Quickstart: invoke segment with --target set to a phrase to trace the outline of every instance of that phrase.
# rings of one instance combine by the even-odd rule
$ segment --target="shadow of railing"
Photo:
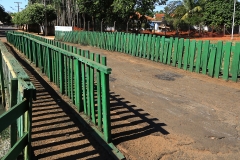
[[[163,128],[162,127],[167,125],[164,123],[159,123],[159,120],[156,118],[150,118],[150,115],[140,108],[137,108],[137,106],[133,105],[128,101],[111,91],[110,96],[110,103],[111,115],[112,129],[112,133],[113,143],[117,145],[118,144],[122,142],[131,140],[150,135],[150,134],[154,135],[161,134],[166,135],[170,133]]]

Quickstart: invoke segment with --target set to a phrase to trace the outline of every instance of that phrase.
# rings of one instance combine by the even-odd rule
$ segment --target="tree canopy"
[[[135,14],[135,12],[139,12],[142,15],[146,15],[152,14],[156,4],[160,5],[165,4],[167,0],[77,0],[77,4],[79,8],[79,12],[87,14],[92,17],[102,20],[103,18],[106,22],[121,21],[128,21],[129,17]]]
[[[11,23],[11,15],[5,11],[5,9],[1,4],[0,6],[0,21],[3,23]]]
[[[211,26],[216,29],[219,28],[220,30],[224,27],[223,26],[229,27],[233,24],[232,23],[234,0],[184,0],[180,1],[172,1],[168,3],[164,10],[165,15],[169,25],[173,26],[176,30],[179,27],[183,29],[186,29],[186,25],[190,26],[199,25],[204,25]],[[237,1],[236,4],[235,25],[240,25],[240,2]]]
[[[47,5],[46,8],[43,4],[35,3],[33,4],[28,5],[25,9],[20,12],[16,13],[13,18],[13,23],[20,25],[25,24],[38,24],[40,25],[44,23],[46,17],[45,16],[46,13],[48,22],[50,22],[56,19],[56,11],[54,7],[50,5]]]
[[[232,25],[232,21],[234,4],[234,0],[210,0],[212,1],[208,1],[205,3],[203,15],[205,24],[207,25],[214,26],[221,26],[225,25],[228,27],[230,27]],[[235,23],[236,25],[240,25],[240,2],[237,1],[236,4]]]

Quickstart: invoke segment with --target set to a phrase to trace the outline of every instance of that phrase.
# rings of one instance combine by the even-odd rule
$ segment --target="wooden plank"
[[[152,39],[151,43],[152,41],[151,45],[151,49],[150,47],[151,51],[150,54],[151,52],[151,57],[150,57],[152,61],[154,60],[156,47],[156,35],[153,35]]]
[[[213,77],[214,68],[216,56],[217,48],[215,47],[211,47],[211,53],[210,51],[211,54],[210,55],[208,69],[208,75],[211,77]]]
[[[81,62],[81,69],[82,81],[82,85],[83,97],[83,101],[84,113],[87,114],[87,98],[86,95],[87,97],[86,92],[86,76],[85,72],[86,74],[85,64]],[[81,56],[85,57],[85,51],[83,50],[82,49]]]
[[[71,96],[70,94],[72,102],[74,103],[74,84],[73,86],[74,82],[73,78],[74,76],[74,72],[73,74],[74,70],[74,66],[73,57],[69,57],[70,63],[70,88]]]
[[[216,58],[214,72],[214,77],[217,78],[219,77],[221,66],[222,60],[222,56],[223,42],[221,41],[220,40],[217,44],[217,49]]]
[[[232,59],[232,64],[230,73],[232,74],[232,78],[231,80],[235,82],[239,81],[238,80],[239,69],[240,57],[240,42],[237,42],[235,45],[235,47]]]
[[[170,37],[169,47],[167,55],[167,64],[170,65],[171,63],[172,57],[173,43],[173,37]]]
[[[169,41],[166,42],[165,40],[164,49],[163,55],[163,59],[162,63],[166,64],[167,62],[167,54],[169,47]]]
[[[64,73],[65,73],[64,68],[64,58],[63,53],[62,55],[59,51],[58,53],[59,61],[59,69],[60,83],[60,91],[63,95],[65,92],[65,87],[64,82],[65,84]]]
[[[137,45],[134,51],[135,51],[135,56],[138,57],[139,57],[140,43],[141,39],[141,35],[139,33],[136,37],[137,41]]]
[[[101,72],[101,77],[102,93],[101,91],[102,95],[102,102],[103,118],[103,130],[104,138],[107,143],[110,143],[111,141],[111,132],[110,115],[109,98],[109,75],[107,74],[103,74],[105,73]]]
[[[90,69],[90,96],[89,94],[90,98],[91,104],[90,102],[91,110],[91,117],[93,124],[96,124],[95,111],[95,105],[94,90],[94,69],[92,66]],[[94,53],[90,53],[90,59],[94,61]]]
[[[152,39],[151,35],[148,35],[146,43],[146,49],[145,54],[146,52],[146,58],[149,59],[150,59],[151,49],[151,45]]]
[[[161,62],[163,62],[163,57],[164,51],[165,47],[164,49],[165,45],[165,37],[164,35],[161,39],[160,45],[160,49],[159,60]]]
[[[101,73],[98,69],[97,71],[97,103],[98,119],[98,128],[101,132],[102,130],[102,112],[101,97]],[[100,55],[98,54],[96,54],[96,62],[100,63]]]
[[[183,52],[184,40],[182,37],[179,41],[178,46],[177,59],[178,57],[178,68],[182,68],[182,61],[183,57],[182,59],[183,55]]]
[[[198,73],[200,72],[202,57],[201,59],[202,55],[202,41],[198,41],[197,44],[197,48],[196,63],[196,67],[195,72]]]
[[[190,43],[190,49],[189,58],[190,56],[189,61],[190,61],[189,64],[190,62],[189,71],[193,72],[195,58],[196,50],[196,40],[192,40]]]
[[[177,61],[178,47],[178,45],[179,39],[177,38],[175,38],[173,46],[173,50],[172,61],[172,66],[174,66],[175,68]]]
[[[10,106],[11,108],[17,104],[17,100],[18,92],[16,92],[18,89],[18,79],[11,79],[10,96]],[[12,148],[17,141],[17,127],[16,120],[11,124],[10,131],[10,142]]]
[[[125,41],[125,45],[126,44],[124,48],[124,52],[127,53],[128,53],[130,40],[130,34],[126,33],[125,36],[126,34],[125,39],[126,37]]]
[[[209,55],[209,49],[210,41],[208,40],[209,41],[204,41],[203,46],[202,62],[202,74],[206,74],[207,72],[208,59]]]
[[[90,66],[88,65],[86,65],[86,82],[87,96],[86,95],[87,103],[87,114],[90,118],[91,110],[91,104],[90,93],[91,95],[90,91],[91,93],[90,88]],[[90,59],[89,58],[89,51],[86,51],[85,54],[86,54],[86,58]]]
[[[80,103],[82,94],[81,90],[82,86],[80,85],[82,85],[80,79],[81,79],[80,74],[81,76],[81,69],[79,63],[80,62],[76,59],[74,59],[74,87],[75,85],[74,89],[75,93],[74,93],[75,98],[74,101],[75,99],[75,104],[77,107],[77,111],[80,112],[82,106],[80,106]]]
[[[189,64],[188,65],[189,60],[188,62],[189,56],[189,50],[190,46],[189,48],[190,42],[189,38],[188,40],[187,38],[184,43],[184,56],[183,54],[184,59],[183,63],[184,63],[183,67],[184,71],[185,69],[186,71]]]

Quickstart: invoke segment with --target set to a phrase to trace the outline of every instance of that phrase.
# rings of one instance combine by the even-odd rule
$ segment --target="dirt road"
[[[87,46],[74,45],[84,49],[89,50],[92,52],[103,54],[107,56],[108,64],[113,70],[110,77],[111,101],[111,110],[112,132],[113,142],[127,158],[132,160],[183,159],[239,159],[240,155],[240,140],[239,136],[240,132],[239,120],[240,106],[240,84],[210,78],[206,76],[184,71],[173,67],[115,52],[110,52]]]
[[[122,53],[106,51],[91,47],[74,45],[83,49],[90,50],[91,52],[103,54],[107,56],[108,64],[113,70],[110,78],[112,125],[113,141],[128,159],[148,159],[152,160],[159,159],[239,159],[240,155],[240,128],[239,124],[240,106],[240,84],[210,78],[206,76],[193,73],[158,63],[130,56]]]

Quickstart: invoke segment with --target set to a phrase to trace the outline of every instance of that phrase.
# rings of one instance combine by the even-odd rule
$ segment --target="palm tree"
[[[193,14],[197,12],[201,12],[203,9],[202,5],[205,4],[203,3],[207,1],[205,0],[183,0],[183,2],[182,3],[186,10],[186,13],[182,16],[181,20],[183,20],[187,22],[189,19],[189,18],[193,16]],[[189,37],[190,31],[190,23],[188,22],[189,26],[189,30],[188,35]]]

